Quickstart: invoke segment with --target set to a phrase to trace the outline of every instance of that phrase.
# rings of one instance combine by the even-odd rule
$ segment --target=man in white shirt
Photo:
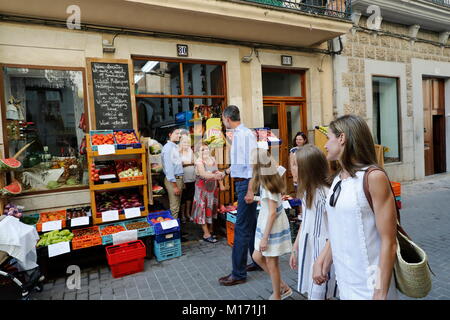
[[[242,124],[240,120],[240,110],[235,106],[232,105],[225,108],[222,115],[222,119],[226,129],[233,129],[233,138],[231,150],[231,166],[226,172],[234,179],[235,187],[238,199],[238,206],[234,234],[234,242],[232,252],[232,273],[219,279],[220,284],[226,286],[230,286],[246,282],[247,272],[262,269],[254,262],[247,266],[248,251],[252,257],[254,249],[254,243],[257,219],[256,214],[256,210],[257,204],[254,200],[254,195],[250,181],[252,177],[253,171],[251,157],[252,152],[257,146],[257,142],[256,135]]]

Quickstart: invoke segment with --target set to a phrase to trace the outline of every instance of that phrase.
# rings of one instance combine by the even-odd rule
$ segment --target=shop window
[[[378,77],[372,77],[373,99],[373,135],[376,143],[386,147],[384,154],[384,160],[386,163],[393,162],[397,162],[401,161],[400,144],[400,123],[399,110],[398,87],[398,78]]]
[[[22,163],[22,168],[13,172],[13,176],[23,184],[24,192],[65,190],[76,187],[83,187],[88,185],[88,179],[85,156],[80,154],[80,149],[87,127],[87,119],[85,112],[83,82],[84,73],[80,70],[65,70],[3,67],[3,73],[6,107],[4,126],[4,137],[7,156],[12,157],[27,144],[32,143],[18,158]]]
[[[267,96],[296,97],[303,97],[302,90],[301,75],[298,73],[278,72],[268,71],[263,71],[262,75],[263,95]]]
[[[146,59],[138,57],[133,59],[134,69],[134,76],[136,95],[136,105],[138,109],[138,126],[140,133],[144,136],[151,136],[163,143],[167,140],[165,132],[173,125],[182,125],[176,121],[178,113],[193,111],[199,107],[211,110],[224,107],[225,98],[224,71],[224,63],[208,62],[195,63],[183,60],[163,59]]]

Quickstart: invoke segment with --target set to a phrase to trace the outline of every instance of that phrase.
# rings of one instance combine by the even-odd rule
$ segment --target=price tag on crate
[[[106,222],[119,220],[119,211],[117,210],[112,210],[108,211],[104,211],[102,214],[102,222]]]
[[[52,257],[64,254],[70,252],[70,242],[68,241],[66,242],[62,242],[54,244],[49,245],[48,248],[48,253],[49,257]]]
[[[135,207],[137,208],[130,208],[124,209],[126,219],[138,217],[142,216],[141,215],[141,211],[139,207]]]
[[[173,220],[163,221],[161,222],[161,226],[163,230],[165,230],[173,228],[178,226],[179,224],[177,219],[171,219]]]
[[[97,146],[98,150],[98,154],[101,155],[105,155],[114,154],[116,153],[114,145],[110,145],[106,144],[108,145],[99,145]]]
[[[279,166],[277,169],[278,174],[281,176],[283,176],[286,171],[286,168],[282,167],[284,166]]]
[[[83,216],[85,217],[80,217],[71,219],[71,227],[80,226],[89,225],[89,217],[87,216]]]
[[[51,221],[42,223],[42,232],[46,232],[55,230],[59,230],[62,229],[62,220],[58,220],[56,221]]]
[[[131,230],[119,232],[112,235],[113,241],[113,245],[115,245],[126,242],[133,241],[137,240],[138,231],[136,228],[135,230]]]

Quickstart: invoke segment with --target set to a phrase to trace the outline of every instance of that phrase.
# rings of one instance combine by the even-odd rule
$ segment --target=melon
[[[4,195],[16,195],[21,193],[22,191],[22,187],[20,183],[16,180],[14,182],[7,186],[3,187],[3,189],[1,190]]]
[[[21,162],[14,158],[9,158],[5,159],[0,159],[0,170],[13,170],[18,168],[21,166]]]
[[[156,194],[164,194],[164,192],[165,192],[163,187],[155,185],[153,185],[152,188],[153,193]]]

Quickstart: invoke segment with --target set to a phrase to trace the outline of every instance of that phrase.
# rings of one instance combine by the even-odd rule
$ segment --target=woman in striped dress
[[[298,291],[303,294],[307,294],[309,300],[323,300],[333,298],[337,296],[337,287],[333,267],[328,274],[328,280],[320,285],[315,284],[313,280],[313,269],[314,263],[320,255],[328,240],[326,214],[326,199],[329,188],[328,175],[328,164],[324,154],[316,147],[312,145],[307,145],[300,149],[296,153],[296,159],[298,164],[298,175],[299,179],[298,192],[298,197],[302,199],[302,207],[303,217],[301,226],[294,244],[290,260],[290,265],[292,269],[298,269]]]

